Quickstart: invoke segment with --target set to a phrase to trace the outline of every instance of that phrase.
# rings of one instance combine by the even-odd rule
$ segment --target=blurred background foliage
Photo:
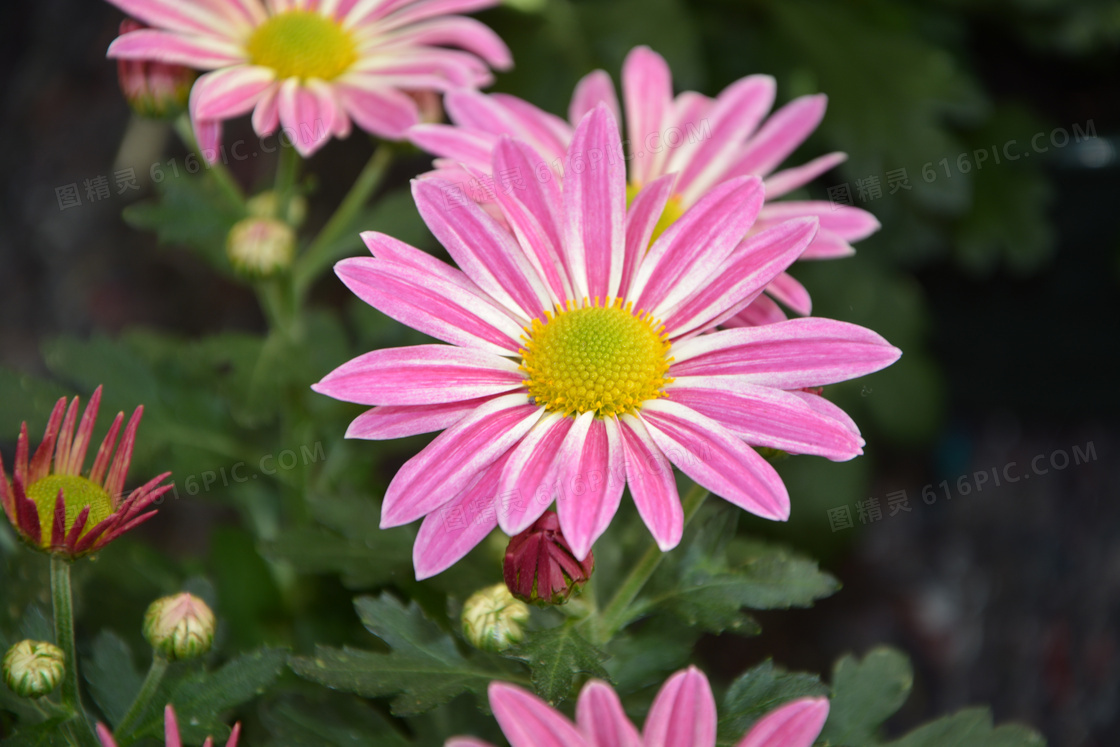
[[[1115,496],[1120,248],[1120,85],[1120,3],[1103,0],[859,0],[512,0],[480,16],[510,44],[516,64],[495,86],[562,115],[578,77],[600,66],[615,76],[631,47],[647,43],[670,62],[677,87],[712,94],[747,73],[775,75],[780,103],[821,90],[830,96],[825,122],[790,162],[841,149],[850,159],[804,191],[814,199],[833,199],[845,190],[884,224],[849,260],[798,264],[793,273],[811,290],[817,314],[870,326],[906,352],[892,369],[825,391],[861,424],[867,455],[844,465],[796,456],[778,465],[794,499],[793,521],[782,527],[744,517],[739,531],[779,541],[816,558],[847,588],[810,611],[765,612],[741,624],[761,637],[708,633],[698,643],[702,662],[724,684],[755,666],[726,693],[728,706],[749,689],[794,686],[762,659],[824,675],[843,653],[892,642],[914,658],[914,670],[881,653],[836,666],[866,666],[869,680],[913,682],[913,694],[841,739],[872,732],[906,700],[882,733],[894,736],[959,706],[990,701],[997,719],[1032,722],[1055,746],[1090,747],[1120,743],[1120,618]],[[456,568],[421,586],[411,577],[411,528],[377,531],[377,499],[399,465],[425,443],[425,437],[374,444],[341,438],[356,409],[313,394],[307,386],[360,351],[422,340],[356,300],[329,274],[312,288],[311,311],[295,330],[269,334],[252,293],[233,278],[217,246],[236,217],[204,180],[187,175],[60,213],[54,188],[125,167],[183,161],[184,151],[156,126],[120,146],[130,118],[104,53],[120,19],[112,7],[86,0],[44,0],[0,7],[0,58],[5,70],[0,237],[0,444],[9,461],[21,420],[37,435],[57,397],[105,385],[105,413],[147,406],[132,476],[173,469],[178,491],[156,520],[82,568],[79,649],[92,657],[124,647],[143,666],[139,619],[151,598],[197,583],[214,599],[224,630],[213,665],[265,643],[309,654],[314,644],[377,647],[355,617],[351,593],[394,590],[447,630],[466,593],[495,580],[501,542],[486,543]],[[381,700],[373,708],[260,665],[261,682],[283,676],[280,694],[236,714],[280,744],[355,744],[360,729],[390,744],[403,733]],[[979,498],[922,505],[921,486],[1088,443],[1095,444],[1093,463]],[[407,195],[407,179],[428,164],[423,155],[404,147],[382,194],[333,251],[338,257],[362,252],[356,230],[377,229],[438,253]],[[0,526],[0,630],[10,639],[49,609],[45,566]],[[357,135],[316,155],[301,186],[310,201],[309,226],[321,226],[372,150],[367,138]],[[652,683],[683,661],[698,636],[669,616],[618,645],[663,652],[647,673],[625,673],[639,711]],[[484,734],[472,700],[461,698],[408,726],[426,744],[459,728]],[[641,539],[612,531],[597,549],[603,579]],[[233,166],[243,186],[266,187],[275,164],[264,154]],[[906,489],[914,511],[887,517],[886,494]],[[854,528],[837,530],[830,509],[850,509]],[[857,506],[878,498],[884,518],[863,517]],[[243,121],[227,128],[227,141],[253,137]],[[910,189],[891,186],[901,169]]]

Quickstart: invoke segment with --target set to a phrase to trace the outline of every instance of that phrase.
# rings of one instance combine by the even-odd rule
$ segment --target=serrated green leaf
[[[538,695],[550,703],[555,704],[571,696],[577,676],[581,674],[608,680],[608,675],[601,663],[607,659],[607,654],[594,646],[580,636],[573,624],[565,624],[549,629],[529,632],[522,643],[505,653],[507,657],[524,661],[530,666],[534,688]]]
[[[970,708],[919,727],[898,740],[886,743],[882,747],[1044,747],[1045,741],[1037,732],[1025,726],[1013,724],[993,728],[990,714],[987,708]]]
[[[109,630],[102,630],[95,639],[91,657],[83,661],[82,673],[89,685],[90,694],[111,726],[118,724],[128,710],[140,689],[143,679],[134,662],[131,649],[121,637]]]
[[[799,698],[821,696],[827,694],[827,688],[816,675],[801,673],[789,673],[767,660],[737,678],[726,693],[720,713],[719,725],[720,745],[736,744],[741,738],[760,717],[789,701]]]
[[[882,724],[902,706],[908,696],[913,683],[913,673],[907,658],[899,652],[888,648],[879,648],[871,651],[861,660],[849,655],[838,661],[834,668],[832,678],[832,700],[828,720],[822,732],[823,736],[838,745],[861,745],[873,742]]]
[[[388,654],[379,654],[348,647],[340,649],[319,646],[314,657],[293,657],[289,665],[300,676],[331,688],[355,693],[364,697],[391,697],[391,711],[398,716],[414,715],[431,709],[464,692],[482,695],[491,680],[506,678],[503,673],[484,668],[462,656],[449,635],[425,617],[415,601],[406,606],[388,594],[377,597],[358,597],[354,604],[365,627],[392,649]]]
[[[411,742],[401,735],[386,718],[356,698],[340,698],[336,696],[314,703],[287,699],[269,706],[262,715],[263,724],[277,739],[276,744],[285,747],[365,747],[374,743],[380,747],[407,747]]]

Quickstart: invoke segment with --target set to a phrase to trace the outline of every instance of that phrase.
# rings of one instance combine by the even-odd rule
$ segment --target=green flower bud
[[[180,594],[159,599],[148,608],[143,623],[143,635],[153,647],[171,661],[192,659],[203,655],[209,651],[212,645],[216,624],[215,616],[204,601],[188,593]]]
[[[4,679],[9,688],[19,696],[33,699],[42,697],[53,691],[61,682],[65,673],[65,656],[62,650],[50,643],[24,640],[9,649],[2,660],[2,670]]]
[[[297,195],[288,200],[286,211],[281,210],[280,197],[277,192],[269,190],[252,197],[247,204],[247,211],[251,217],[280,219],[293,227],[299,228],[306,218],[307,210],[307,200],[301,196]]]
[[[290,267],[294,256],[296,237],[294,230],[286,223],[275,218],[261,217],[248,217],[236,223],[227,236],[227,254],[234,268],[247,275],[257,277],[266,277]]]
[[[465,603],[462,614],[462,624],[464,633],[468,641],[478,648],[496,652],[500,652],[521,641],[524,636],[523,626],[529,621],[530,608],[512,596],[504,583],[482,589],[472,595]]]

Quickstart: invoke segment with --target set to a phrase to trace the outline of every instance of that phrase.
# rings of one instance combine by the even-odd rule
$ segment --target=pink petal
[[[464,89],[449,92],[444,99],[449,116],[456,126],[472,131],[486,132],[495,135],[507,134],[524,141],[551,160],[563,156],[566,144],[566,136],[571,130],[566,123],[536,107],[511,96],[487,95],[473,90]]]
[[[633,499],[641,517],[662,551],[671,550],[679,544],[683,533],[683,510],[677,488],[672,466],[653,440],[641,419],[625,414],[620,420],[627,482]]]
[[[857,252],[850,243],[832,231],[821,230],[810,245],[802,255],[801,260],[837,259],[852,256]]]
[[[498,493],[512,498],[499,514],[498,522],[504,532],[511,536],[521,533],[540,517],[558,495],[560,487],[558,477],[561,464],[561,447],[575,420],[556,413],[546,413],[513,449],[502,475]]]
[[[745,147],[739,159],[728,172],[734,174],[754,174],[764,176],[768,175],[803,142],[816,129],[824,115],[828,97],[822,94],[799,97],[774,113]]]
[[[128,15],[137,19],[150,26],[192,34],[217,35],[232,39],[248,24],[240,24],[234,28],[230,27],[229,19],[215,15],[195,3],[185,3],[180,0],[108,0]]]
[[[441,124],[418,124],[407,131],[407,139],[420,148],[437,156],[453,159],[480,170],[489,171],[491,156],[497,141],[496,136],[459,127]]]
[[[787,316],[777,303],[765,295],[759,295],[749,306],[723,322],[726,327],[759,326],[781,322],[787,320]]]
[[[494,747],[490,743],[470,737],[453,737],[446,742],[444,747]]]
[[[557,504],[559,521],[574,556],[581,561],[586,557],[594,543],[606,530],[617,511],[625,485],[625,471],[617,421],[613,418],[598,419],[588,411],[579,416],[561,445],[559,478],[562,489]]]
[[[241,722],[236,722],[232,730],[231,734],[226,744],[226,747],[237,747],[241,732]]]
[[[805,316],[810,315],[812,308],[812,303],[809,293],[797,280],[787,273],[783,272],[774,278],[766,288],[766,292],[796,313]]]
[[[60,469],[56,459],[56,470],[63,474],[80,474],[92,438],[92,434],[100,404],[103,389],[99,385],[92,395],[79,423],[75,440],[71,448],[68,460]]]
[[[218,38],[197,36],[183,36],[177,33],[152,29],[142,29],[124,34],[113,41],[108,48],[107,56],[112,59],[122,59],[141,60],[185,66],[202,70],[211,70],[247,62],[247,55],[238,45]]]
[[[537,697],[515,686],[500,682],[492,682],[488,689],[491,708],[511,747],[590,747],[572,723]]]
[[[138,428],[145,407],[141,405],[136,408],[127,425],[104,483],[103,487],[116,505],[122,493],[127,473],[130,465]]]
[[[359,235],[373,256],[379,259],[386,260],[416,269],[470,292],[480,298],[486,298],[479,288],[460,270],[447,264],[427,253],[390,236],[374,231],[366,231]]]
[[[483,85],[490,77],[489,68],[477,56],[457,50],[437,48],[423,48],[411,49],[392,49],[391,54],[378,54],[358,60],[347,73],[334,82],[354,82],[364,87],[386,89],[397,76],[420,75],[437,78],[443,82],[433,88],[444,90],[451,88]]]
[[[420,118],[416,102],[410,97],[399,91],[386,87],[361,86],[361,76],[354,76],[335,82],[333,86],[341,107],[346,113],[362,130],[389,140],[402,140],[409,128],[417,124]]]
[[[417,581],[435,576],[455,564],[497,527],[500,507],[498,480],[509,456],[508,452],[480,473],[472,484],[445,505],[425,517],[414,544],[413,559]]]
[[[280,84],[274,83],[261,94],[252,116],[252,124],[255,132],[261,137],[265,137],[274,133],[279,127],[280,122],[279,113],[279,98]]]
[[[606,106],[600,105],[582,120],[574,136],[566,158],[563,194],[565,222],[563,236],[577,297],[587,297],[605,302],[617,296],[621,278],[625,248],[624,223],[626,212],[626,166],[622,153],[617,124]]]
[[[742,382],[787,389],[822,386],[858,377],[884,368],[898,359],[902,354],[876,333],[853,324],[819,318],[801,318],[760,327],[744,327],[719,331],[673,345],[674,364],[670,372],[675,376],[734,376]]]
[[[714,747],[716,739],[716,705],[707,678],[695,666],[674,674],[663,686],[656,697],[644,726],[643,733],[645,747]]]
[[[714,136],[709,116],[714,100],[694,91],[685,91],[678,95],[674,101],[670,121],[688,139],[683,139],[674,147],[663,170],[667,173],[678,173],[687,167],[696,151],[709,139]]]
[[[803,401],[820,414],[838,421],[856,436],[860,436],[860,431],[857,425],[845,411],[821,395],[798,390],[788,392]]]
[[[532,267],[521,247],[505,228],[471,200],[458,205],[448,205],[445,191],[451,184],[437,180],[413,180],[412,189],[418,210],[428,227],[464,272],[483,290],[509,310],[525,320],[542,317],[545,309],[551,307],[547,289]]]
[[[758,721],[736,747],[811,747],[825,724],[829,711],[829,701],[825,698],[806,698],[793,701],[771,712]]]
[[[104,724],[99,722],[96,727],[96,732],[102,747],[117,747],[117,744],[113,738],[111,731]]]
[[[165,708],[164,715],[165,713],[165,747],[182,747],[176,716],[172,706],[169,703]]]
[[[377,45],[446,46],[460,48],[478,56],[495,69],[504,70],[512,67],[512,58],[509,48],[495,32],[475,19],[461,16],[445,16],[420,23],[377,37]]]
[[[873,215],[862,209],[849,206],[835,205],[826,201],[781,201],[768,203],[760,212],[758,220],[760,225],[766,225],[799,217],[814,216],[819,218],[822,231],[829,231],[850,242],[855,242],[866,238],[877,231],[881,226],[879,222]]]
[[[348,287],[363,300],[399,322],[446,342],[469,347],[477,347],[501,354],[516,353],[520,346],[518,340],[524,330],[493,303],[447,280],[420,269],[396,262],[355,257],[336,264],[336,273]]]
[[[590,680],[581,690],[576,709],[576,722],[588,742],[595,747],[643,747],[641,738],[637,730],[625,714],[618,696],[608,684],[599,680]]]
[[[441,404],[414,406],[385,406],[377,407],[362,414],[351,423],[346,433],[346,438],[384,440],[400,438],[443,430],[457,423],[491,398],[482,398]]]
[[[638,268],[644,261],[657,225],[672,194],[677,178],[677,174],[667,174],[652,181],[644,186],[633,200],[627,215],[626,236],[620,294],[624,297],[628,296]]]
[[[199,120],[192,118],[192,124],[201,155],[211,164],[217,160],[222,131],[222,122],[214,120]]]
[[[328,142],[336,117],[340,114],[324,83],[313,79],[301,84],[299,80],[290,77],[281,84],[279,95],[279,108],[280,120],[298,152],[305,158],[309,157]]]
[[[275,79],[275,72],[269,68],[249,65],[240,66],[218,70],[204,75],[195,82],[197,92],[193,99],[192,115],[203,120],[217,120],[238,117],[254,109],[265,92],[272,86]]]
[[[789,515],[789,499],[787,490],[773,467],[729,430],[714,420],[678,403],[667,400],[654,400],[644,404],[641,414],[653,440],[673,463],[696,482],[734,504],[763,518],[785,521]]]
[[[361,0],[353,4],[345,19],[346,26],[355,26],[372,20],[385,19],[377,28],[396,28],[432,17],[458,13],[468,13],[492,7],[497,4],[497,0]]]
[[[813,454],[837,461],[846,461],[862,453],[864,441],[844,423],[815,409],[792,393],[772,388],[736,382],[730,383],[715,377],[678,377],[667,390],[668,398],[720,423],[749,444],[784,450],[796,454]]]
[[[613,83],[609,74],[602,70],[595,70],[582,78],[575,87],[569,108],[569,121],[575,125],[599,103],[605,104],[617,121],[621,121],[621,117],[618,100]]]
[[[439,436],[399,470],[387,489],[382,509],[381,528],[387,528],[407,524],[442,506],[455,492],[455,488],[471,480],[524,436],[543,413],[543,409],[531,404],[525,394],[510,394],[491,400]]]
[[[660,139],[672,106],[672,78],[668,65],[662,57],[645,46],[639,46],[630,52],[624,62],[622,70],[622,84],[624,104],[630,141],[630,151],[636,155],[630,163],[630,180],[637,184],[644,184],[648,179],[662,175],[659,165],[667,159],[663,149],[659,154],[650,149],[651,140]]]
[[[639,267],[629,294],[636,308],[651,310],[660,319],[664,312],[697,290],[699,283],[717,271],[741,241],[763,202],[762,182],[754,176],[729,180],[715,187],[668,228],[655,242]]]
[[[54,455],[56,444],[62,445],[62,420],[67,411],[67,400],[64,396],[56,402],[49,417],[43,438],[30,461],[27,479],[28,484],[33,484],[47,475],[50,471],[51,460]],[[79,402],[76,397],[69,409],[72,413]],[[58,464],[64,459],[56,459],[56,472]]]
[[[314,391],[340,400],[367,405],[433,405],[491,396],[523,387],[524,375],[516,362],[490,352],[443,345],[415,345],[405,347],[376,350],[349,361],[333,371],[312,387]]]
[[[771,175],[765,179],[765,183],[767,198],[771,200],[786,194],[812,181],[822,174],[847,160],[847,154],[840,152],[834,152],[817,158],[801,166],[785,169]]]

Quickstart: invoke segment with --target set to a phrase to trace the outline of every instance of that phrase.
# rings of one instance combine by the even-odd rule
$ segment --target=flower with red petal
[[[503,572],[506,585],[512,594],[522,601],[540,605],[557,605],[565,603],[572,594],[582,589],[594,570],[594,556],[591,552],[582,560],[577,559],[562,532],[557,513],[551,510],[545,512],[533,525],[510,540],[504,557]]]
[[[60,399],[51,413],[43,440],[31,458],[26,423],[21,426],[13,474],[9,479],[0,456],[0,501],[7,516],[23,540],[37,549],[74,558],[98,551],[113,540],[155,515],[156,511],[146,509],[174,486],[161,484],[171,473],[159,475],[125,496],[123,491],[143,407],[137,407],[124,430],[119,446],[117,440],[123,421],[124,413],[118,413],[98,451],[88,475],[81,474],[91,440],[102,391],[100,387],[95,391],[78,423],[79,398],[75,397],[68,406],[66,398]]]

